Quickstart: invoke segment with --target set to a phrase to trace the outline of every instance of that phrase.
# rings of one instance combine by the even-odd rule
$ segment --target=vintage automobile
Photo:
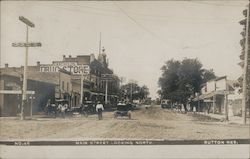
[[[131,118],[131,114],[132,106],[131,104],[119,103],[118,102],[117,109],[114,113],[114,118],[116,118],[120,116],[121,117],[125,116],[129,118],[130,120]]]
[[[95,103],[91,101],[84,101],[83,104],[79,105],[80,106],[71,107],[70,109],[71,115],[85,115],[83,116],[88,117],[88,115],[95,113]]]
[[[51,103],[49,99],[45,107],[45,113],[47,116],[56,118],[58,115],[64,117],[69,114],[69,109],[70,111],[69,105],[69,101],[65,99],[56,99],[54,103]]]
[[[161,103],[161,108],[165,108],[170,109],[172,108],[171,103],[169,100],[162,100]]]
[[[94,114],[95,112],[95,103],[91,101],[84,101],[83,104],[81,111],[81,114],[85,115],[83,116],[88,116],[90,114]]]

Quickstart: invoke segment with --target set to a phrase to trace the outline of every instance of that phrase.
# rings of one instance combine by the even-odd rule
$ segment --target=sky
[[[242,38],[240,34],[243,28],[238,22],[244,18],[242,12],[247,3],[247,0],[233,0],[229,1],[221,0],[204,1],[200,0],[192,1],[128,1],[124,2],[118,1],[43,1],[1,1],[1,43],[0,66],[4,67],[4,63],[8,63],[10,67],[19,67],[24,64],[25,48],[11,47],[12,42],[25,42],[26,30],[25,24],[18,20],[18,16],[24,16],[30,20],[35,24],[35,28],[29,29],[29,41],[42,43],[42,47],[34,48],[29,48],[29,65],[36,65],[37,60],[44,64],[50,64],[52,61],[61,60],[63,55],[69,55],[73,56],[94,54],[98,57],[100,33],[102,34],[102,45],[106,50],[109,61],[109,67],[113,69],[115,74],[126,79],[125,83],[131,80],[137,81],[139,85],[145,85],[149,88],[151,97],[156,99],[158,87],[157,83],[161,73],[160,69],[169,59],[181,60],[185,58],[198,58],[206,69],[213,69],[217,76],[222,76],[227,75],[228,79],[235,80],[241,75],[242,71],[238,64],[240,61],[239,57],[241,50],[239,42]]]

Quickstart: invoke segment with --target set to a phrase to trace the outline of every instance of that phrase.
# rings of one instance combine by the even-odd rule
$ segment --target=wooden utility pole
[[[84,104],[83,103],[83,83],[84,77],[82,72],[81,76],[80,81],[81,79],[80,84],[80,88],[81,86],[80,91],[80,105]]]
[[[248,93],[247,86],[247,81],[248,65],[248,54],[249,48],[248,44],[249,38],[249,5],[248,3],[247,8],[246,24],[245,39],[244,56],[244,60],[243,77],[243,90],[242,107],[242,112],[243,124],[246,124],[246,114],[247,98],[247,91]]]

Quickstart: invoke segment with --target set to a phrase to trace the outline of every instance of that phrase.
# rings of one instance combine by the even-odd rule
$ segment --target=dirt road
[[[218,121],[218,120],[178,113],[156,107],[154,107],[147,109],[143,108],[132,112],[132,119],[123,118],[115,119],[113,117],[113,112],[103,112],[104,119],[100,121],[98,120],[96,115],[91,115],[87,118],[83,117],[59,118],[54,119],[52,118],[36,118],[32,120],[21,121],[15,118],[0,118],[0,140],[21,139],[39,140],[50,139],[61,139],[65,140],[80,139],[91,139],[96,138],[100,139],[107,138],[112,139],[116,138],[123,139],[166,139],[170,140],[197,139],[218,139],[249,138],[249,126],[232,124],[228,124]]]

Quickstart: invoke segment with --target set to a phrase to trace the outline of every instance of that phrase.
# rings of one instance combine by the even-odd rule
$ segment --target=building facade
[[[96,60],[95,55],[81,55],[74,57],[64,55],[62,61],[54,61],[50,64],[41,64],[38,61],[36,66],[28,66],[27,73],[27,89],[31,91],[35,91],[33,106],[34,113],[43,111],[49,99],[53,103],[60,99],[68,100],[70,108],[78,106],[85,101],[91,101],[95,102],[100,101],[104,103],[106,90],[106,85],[108,92],[108,104],[114,104],[118,101],[119,81],[118,76],[114,75],[113,71],[108,68],[108,64],[105,53],[103,51]],[[3,93],[0,93],[0,110],[2,116],[14,115],[18,114],[21,101],[21,94],[7,94],[5,90],[20,91],[22,90],[22,81],[23,67],[9,67],[7,63],[4,68],[0,68],[0,89]],[[102,79],[103,75],[108,75],[110,76],[109,80]],[[30,104],[25,110],[29,110]],[[29,99],[28,96],[28,103],[30,103]]]
[[[196,106],[198,111],[201,111],[209,113],[220,114],[225,114],[226,110],[226,107],[228,107],[228,111],[229,115],[238,115],[241,110],[241,105],[242,95],[238,92],[239,88],[237,86],[237,81],[232,80],[228,80],[226,76],[222,76],[224,77],[219,77],[213,80],[211,80],[202,85],[201,92],[200,94],[196,96],[193,100],[194,102],[194,106]]]
[[[34,91],[35,93],[32,98],[33,105],[32,108],[35,113],[43,111],[46,104],[49,99],[54,103],[56,99],[61,98],[70,99],[70,94],[72,93],[71,76],[69,72],[62,70],[58,72],[54,73],[44,73],[39,71],[40,67],[40,63],[37,63],[37,66],[28,66],[27,71],[27,91]],[[22,91],[22,86],[23,82],[22,79],[23,71],[23,67],[9,67],[6,64],[5,68],[0,68],[0,90],[2,91],[0,94],[0,99],[1,116],[11,116],[16,115],[19,111],[22,95],[15,92]],[[28,95],[27,100],[27,105],[25,109],[26,113],[30,110],[31,104],[31,95]],[[2,92],[7,90],[11,93]]]

